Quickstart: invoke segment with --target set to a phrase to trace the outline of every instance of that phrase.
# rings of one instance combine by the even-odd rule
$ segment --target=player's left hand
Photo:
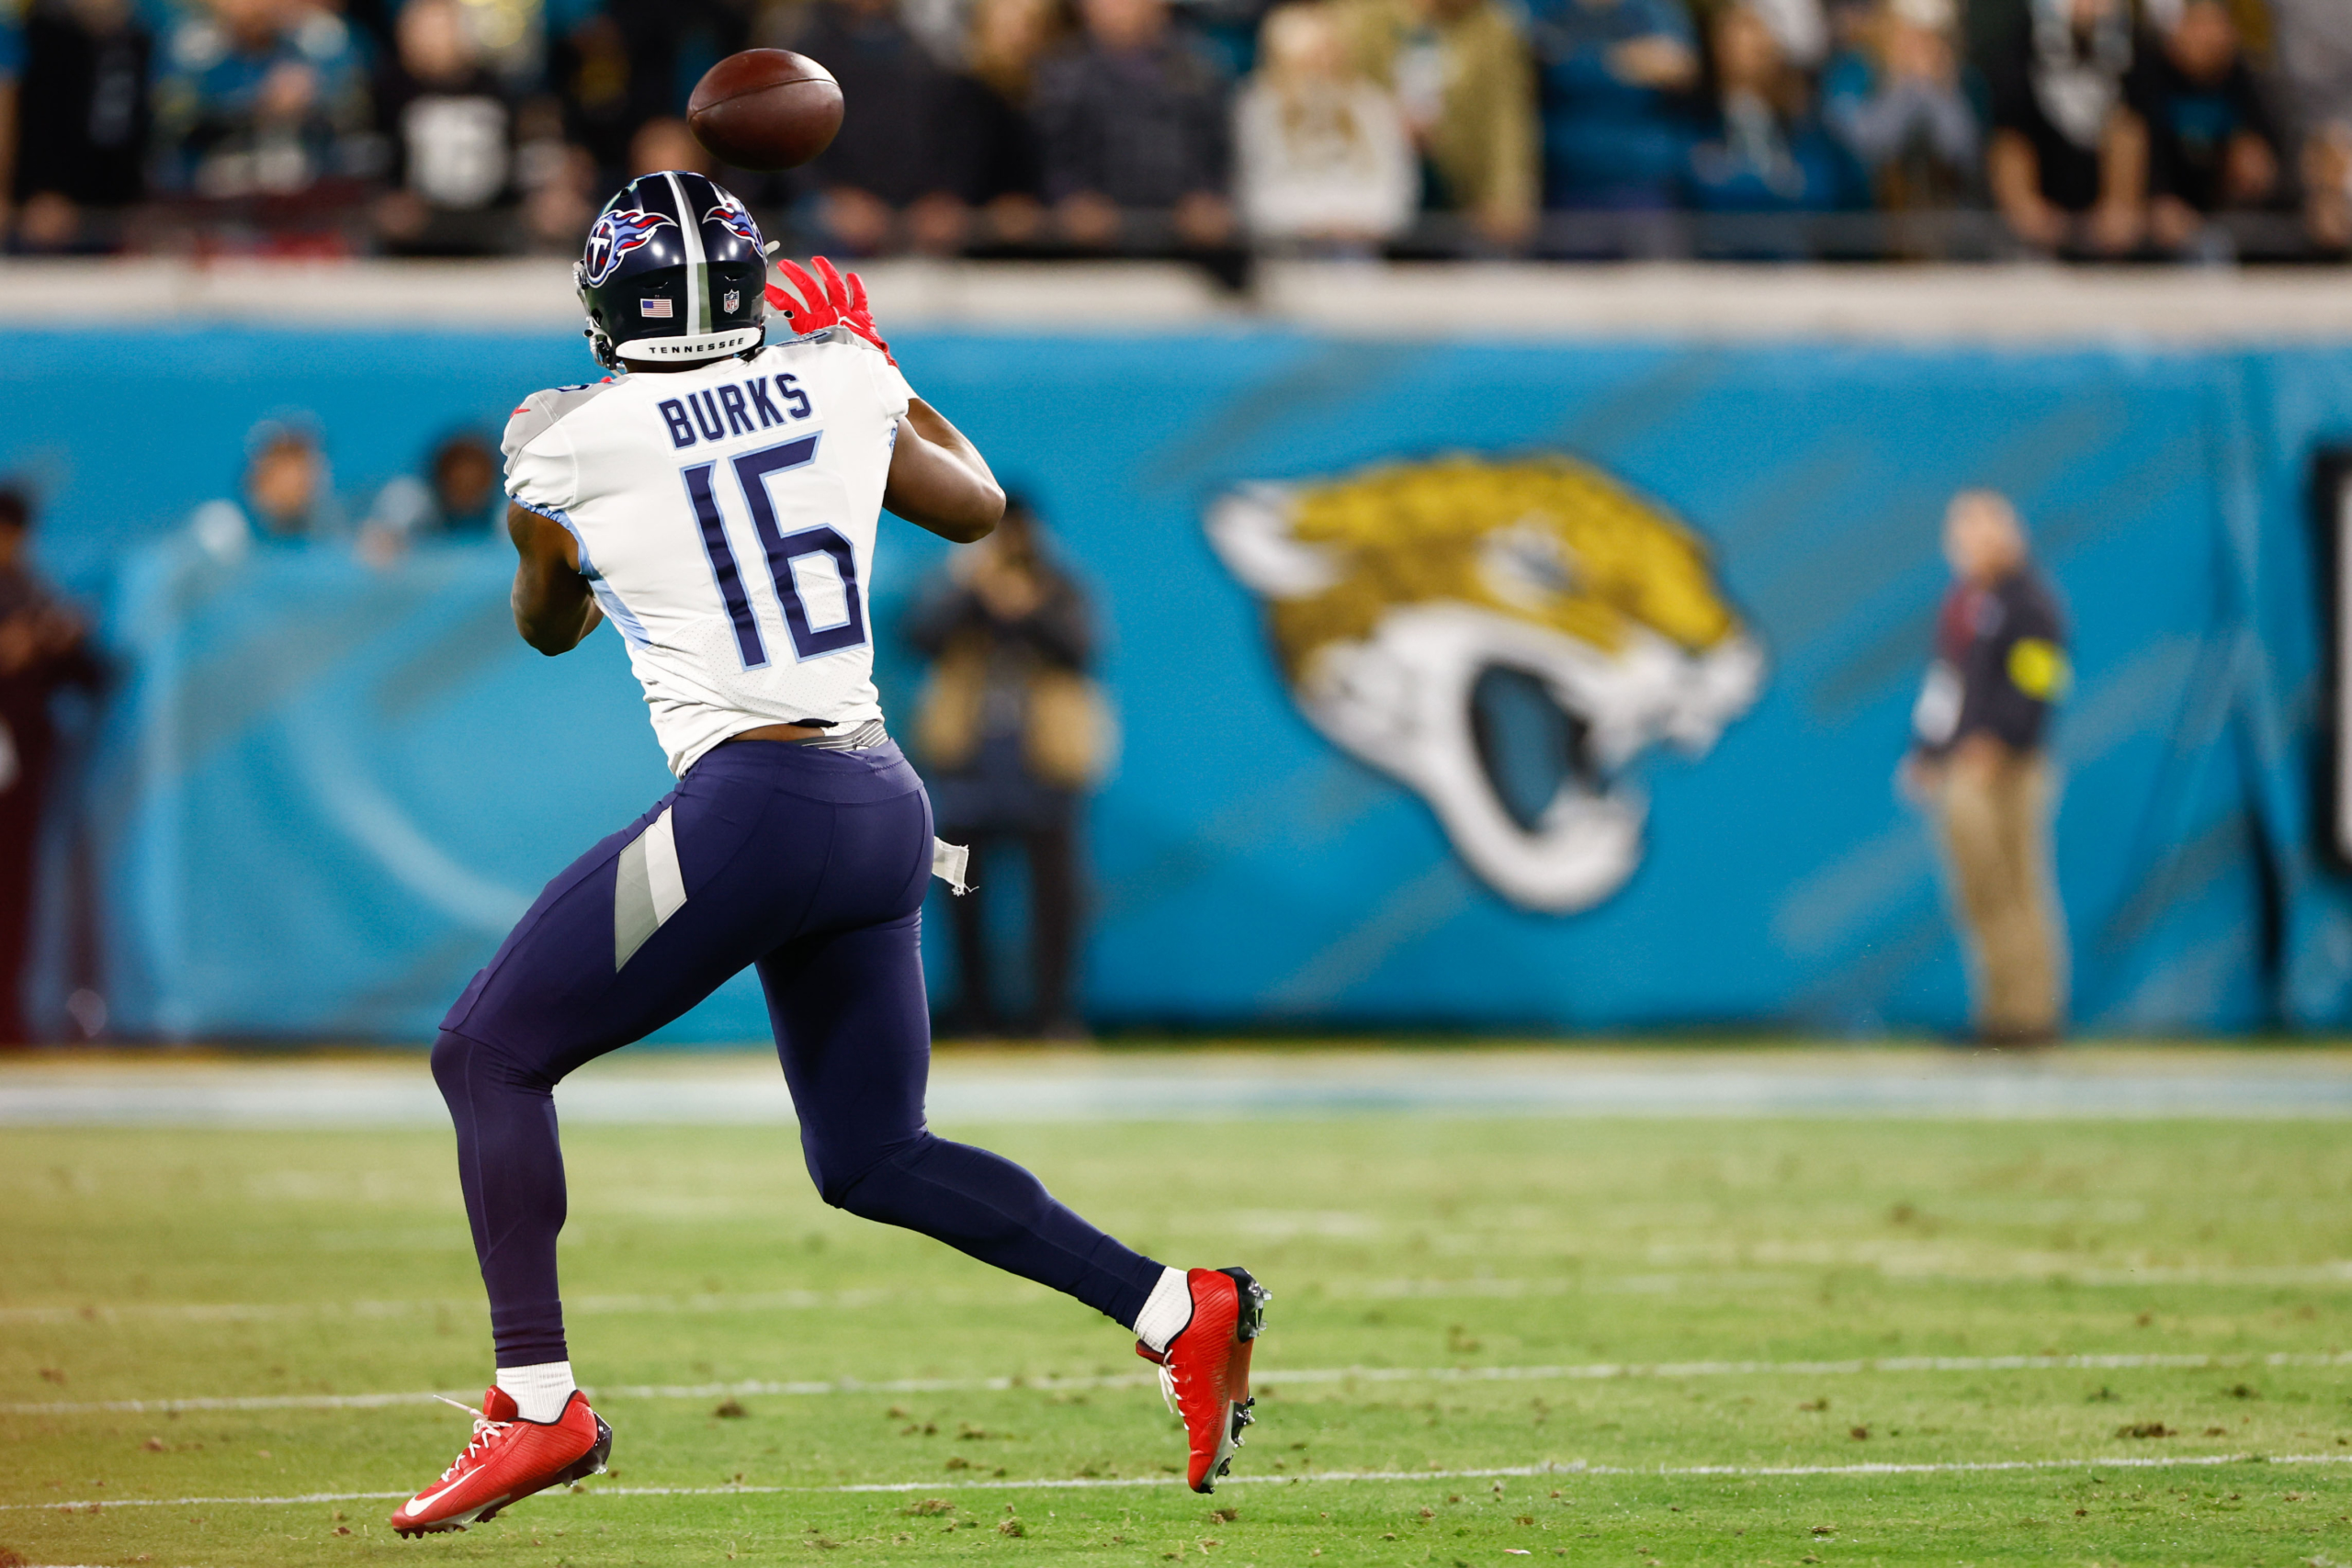
[[[894,367],[896,362],[873,317],[865,284],[854,271],[843,276],[825,255],[811,258],[816,276],[786,258],[775,265],[792,286],[791,291],[770,283],[765,291],[770,307],[785,310],[797,333],[808,333],[841,324],[876,347]]]

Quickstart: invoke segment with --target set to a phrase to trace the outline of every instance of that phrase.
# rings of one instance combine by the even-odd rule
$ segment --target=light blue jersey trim
[[[544,506],[510,495],[513,503],[558,524],[574,539],[578,551],[580,574],[588,581],[598,604],[633,647],[650,647],[650,638],[643,625],[618,597],[594,565],[585,540],[578,525],[563,509]]]

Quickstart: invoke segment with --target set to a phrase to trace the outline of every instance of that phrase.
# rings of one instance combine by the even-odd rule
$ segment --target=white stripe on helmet
[[[686,288],[688,305],[687,335],[695,336],[712,332],[707,253],[702,240],[700,209],[689,202],[683,182],[678,172],[665,172],[663,175],[673,194],[684,246],[687,270]]]

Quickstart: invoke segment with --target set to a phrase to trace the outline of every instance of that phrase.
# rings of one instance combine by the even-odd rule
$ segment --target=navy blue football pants
[[[739,741],[714,748],[653,810],[592,850],[553,880],[446,1017],[431,1066],[456,1122],[463,1192],[490,1302],[499,1366],[567,1359],[555,1257],[567,1200],[551,1089],[571,1071],[676,1019],[747,965],[757,964],[811,1177],[829,1205],[935,1237],[984,1261],[1065,1292],[1130,1327],[1162,1269],[1055,1201],[1030,1172],[991,1153],[933,1136],[923,1116],[931,1041],[919,946],[922,904],[931,873],[933,816],[918,776],[891,742],[863,751],[816,750],[785,742]]]

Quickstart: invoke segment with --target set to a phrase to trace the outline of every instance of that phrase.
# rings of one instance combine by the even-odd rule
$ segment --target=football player
[[[557,876],[447,1013],[431,1063],[457,1126],[461,1185],[492,1309],[497,1370],[464,1451],[390,1519],[402,1536],[460,1529],[534,1493],[604,1469],[612,1432],[573,1382],[557,1286],[557,1240],[567,1205],[551,1089],[572,1069],[673,1021],[747,965],[758,967],[811,1177],[828,1204],[923,1234],[1086,1303],[1133,1330],[1188,1428],[1190,1484],[1209,1492],[1250,1419],[1249,1361],[1267,1296],[1241,1269],[1177,1270],[1134,1252],[1054,1200],[1032,1174],[992,1153],[936,1138],[924,1124],[930,1032],[919,949],[920,908],[933,870],[960,884],[960,854],[935,840],[924,787],[887,732],[873,681],[867,594],[880,508],[958,543],[988,535],[1004,498],[980,452],[909,388],[876,326],[861,283],[818,258],[815,276],[784,263],[796,293],[767,289],[766,249],[742,204],[699,173],[639,177],[596,220],[575,273],[604,381],[531,394],[504,433],[509,530],[521,556],[512,599],[520,635],[543,654],[565,653],[608,619],[623,637],[678,787]],[[770,302],[790,317],[791,337],[765,342]]]

